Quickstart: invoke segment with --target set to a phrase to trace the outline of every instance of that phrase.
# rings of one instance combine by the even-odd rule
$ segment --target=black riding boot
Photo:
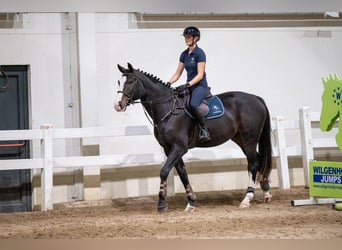
[[[209,132],[207,126],[205,122],[205,119],[200,112],[199,109],[196,109],[194,113],[195,116],[199,124],[200,131],[199,134],[199,139],[202,143],[203,142],[211,140]]]

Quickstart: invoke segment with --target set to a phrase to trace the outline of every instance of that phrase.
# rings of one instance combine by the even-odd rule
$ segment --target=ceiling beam
[[[200,14],[207,13],[241,14],[245,13],[260,14],[264,13],[268,14],[287,13],[311,13],[334,12],[342,12],[342,0],[95,0],[27,0],[1,0],[0,8],[0,12],[92,12],[131,12],[150,13],[173,14]]]

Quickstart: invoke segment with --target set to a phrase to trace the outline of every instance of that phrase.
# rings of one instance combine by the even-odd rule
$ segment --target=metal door
[[[30,211],[32,210],[31,177],[31,170],[1,170],[1,160],[8,159],[21,159],[30,157],[30,149],[28,141],[0,141],[0,212],[15,212]],[[0,130],[14,130],[29,129],[28,106],[28,71],[27,66],[1,66],[0,81]]]

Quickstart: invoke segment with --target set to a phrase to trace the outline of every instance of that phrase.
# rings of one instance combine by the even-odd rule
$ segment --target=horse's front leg
[[[173,148],[168,155],[167,159],[160,172],[160,186],[159,195],[158,208],[158,212],[163,212],[167,211],[168,207],[168,205],[166,201],[167,189],[167,180],[169,173],[174,165],[180,160],[182,156],[186,153],[187,149],[180,147],[174,146]]]
[[[195,202],[196,196],[192,189],[191,185],[190,184],[183,160],[182,159],[177,162],[175,166],[175,167],[179,176],[186,191],[188,201],[187,205],[185,209],[186,212],[193,212],[195,209]]]

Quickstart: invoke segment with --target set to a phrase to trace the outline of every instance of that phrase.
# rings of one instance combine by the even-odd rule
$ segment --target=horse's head
[[[338,79],[337,75],[335,75],[323,80],[324,91],[322,95],[322,108],[320,118],[320,129],[323,131],[330,131],[334,125],[334,124],[340,115],[340,109],[342,109],[342,81]]]
[[[124,111],[126,107],[135,102],[135,100],[140,99],[142,104],[148,104],[149,106],[153,104],[163,102],[163,100],[169,100],[173,93],[173,89],[171,88],[169,83],[164,82],[155,76],[146,72],[136,69],[135,70],[129,62],[127,69],[117,64],[119,70],[122,74],[122,78],[119,84],[120,89],[118,92],[118,98],[114,105],[115,111]]]
[[[130,63],[128,63],[128,67],[127,69],[119,65],[120,64],[117,65],[119,70],[122,74],[122,79],[118,81],[118,84],[120,89],[118,92],[118,96],[117,100],[114,104],[114,107],[116,111],[125,111],[126,107],[133,103],[135,100],[140,98],[138,79],[135,75],[136,70],[134,69]]]

